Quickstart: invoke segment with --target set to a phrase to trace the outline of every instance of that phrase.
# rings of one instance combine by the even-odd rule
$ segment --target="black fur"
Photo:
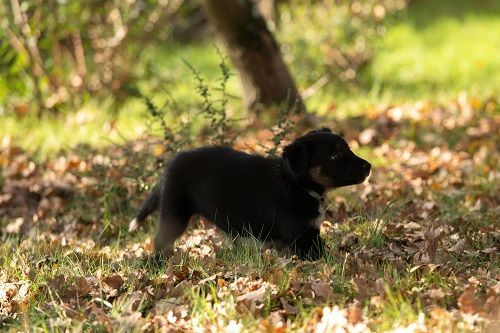
[[[154,210],[160,206],[160,218],[155,243],[155,251],[168,255],[172,250],[174,242],[185,230],[192,215],[200,215],[214,223],[225,232],[242,235],[250,234],[259,239],[279,242],[288,245],[301,257],[318,258],[322,253],[323,247],[319,234],[319,227],[315,221],[320,217],[321,197],[327,189],[361,183],[368,176],[371,166],[368,162],[356,156],[341,137],[326,128],[310,132],[296,140],[285,148],[281,158],[271,158],[248,154],[228,148],[220,147],[206,147],[180,153],[174,157],[167,169],[162,184],[157,186],[143,205],[133,222],[136,228]]]

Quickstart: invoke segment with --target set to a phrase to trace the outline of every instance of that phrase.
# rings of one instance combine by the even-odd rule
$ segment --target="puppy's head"
[[[352,185],[362,183],[370,173],[371,164],[365,160],[357,156],[350,150],[348,145],[343,138],[334,134],[327,127],[323,129],[312,131],[297,139],[292,143],[284,148],[283,157],[286,170],[294,179],[309,180],[321,186],[325,189]]]

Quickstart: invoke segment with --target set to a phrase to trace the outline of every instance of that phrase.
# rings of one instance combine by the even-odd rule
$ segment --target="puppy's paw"
[[[173,249],[169,249],[169,250],[160,251],[156,251],[156,250],[152,253],[151,258],[154,261],[158,263],[163,263],[176,259],[173,257],[179,257],[175,254],[181,254],[177,251],[174,253]]]
[[[139,223],[135,217],[129,224],[129,226],[128,230],[131,234],[131,232],[135,232],[139,227]]]

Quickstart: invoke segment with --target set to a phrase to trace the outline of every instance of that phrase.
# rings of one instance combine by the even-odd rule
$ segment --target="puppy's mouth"
[[[347,186],[360,184],[364,182],[370,176],[371,172],[370,170],[362,170],[358,173],[353,174],[355,175],[350,175],[344,178],[340,178],[334,179],[322,174],[321,167],[314,167],[309,170],[309,174],[314,182],[326,188],[330,189]]]
[[[371,169],[369,169],[365,171],[365,170],[362,171],[363,175],[360,178],[359,184],[363,183],[364,181],[370,177],[371,173]]]
[[[362,171],[360,176],[355,178],[351,185],[361,184],[365,182],[369,177],[371,174],[371,170],[366,170],[368,171]]]

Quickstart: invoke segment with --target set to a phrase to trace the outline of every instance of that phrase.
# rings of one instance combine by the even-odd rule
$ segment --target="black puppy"
[[[134,231],[154,209],[160,208],[160,217],[155,242],[155,252],[168,255],[172,252],[174,241],[185,231],[191,217],[196,214],[204,217],[226,232],[241,235],[250,234],[259,239],[284,243],[292,249],[301,257],[316,259],[322,254],[323,247],[319,234],[319,226],[322,216],[322,198],[325,190],[363,182],[370,172],[371,164],[356,156],[341,137],[324,128],[306,134],[285,147],[281,158],[271,158],[248,154],[228,148],[220,147],[206,147],[180,153],[173,159],[167,169],[162,183],[156,187],[141,208],[135,219],[130,222],[129,230]]]

